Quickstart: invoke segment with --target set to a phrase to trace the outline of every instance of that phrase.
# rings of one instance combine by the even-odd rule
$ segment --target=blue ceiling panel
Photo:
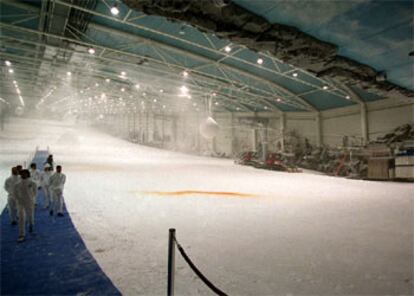
[[[275,103],[275,104],[278,108],[279,109],[283,112],[299,112],[304,111],[304,110],[296,108],[293,106],[281,103]]]
[[[298,83],[291,79],[281,76],[279,76],[258,67],[253,67],[250,65],[245,63],[241,63],[230,59],[226,59],[223,63],[228,65],[233,66],[238,68],[256,75],[256,76],[261,77],[268,81],[278,84],[283,87],[293,92],[303,92],[308,91],[313,89],[313,88],[301,83]]]
[[[378,100],[383,99],[383,98],[379,96],[366,91],[358,87],[351,87],[352,90],[364,100],[362,101],[369,102]]]
[[[184,51],[188,51],[188,56],[191,56],[191,52],[198,54],[210,59],[216,60],[223,56],[213,52],[202,48],[197,45],[197,40],[196,38],[193,45],[188,42],[184,42],[179,39],[174,38],[174,36],[170,37],[165,34],[158,34],[149,30],[142,29],[117,22],[113,22],[99,16],[94,16],[92,22],[105,26],[108,26],[118,30],[126,33],[130,33],[131,37],[134,35],[138,36],[158,42],[167,46],[171,48],[177,48],[176,52],[180,49]],[[123,37],[119,37],[118,42],[121,42],[127,38],[127,36]],[[153,21],[161,26],[162,26],[163,22]],[[184,55],[187,53],[183,52],[181,53]],[[158,16],[157,19],[161,19]]]
[[[342,107],[354,105],[352,101],[337,97],[323,91],[317,91],[303,96],[301,96],[313,106],[317,108],[319,110],[327,110],[329,109]]]
[[[7,3],[0,3],[0,10],[1,14],[0,21],[6,23],[16,25],[18,25],[22,27],[37,30],[39,22],[39,18],[38,14],[22,9],[12,6],[7,5]]]
[[[211,65],[204,67],[201,69],[199,71],[222,79],[226,79],[226,78],[214,65]]]

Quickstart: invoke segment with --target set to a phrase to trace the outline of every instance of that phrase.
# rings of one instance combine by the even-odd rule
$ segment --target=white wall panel
[[[328,145],[333,146],[341,145],[343,141],[343,136],[347,134],[349,143],[360,143],[362,135],[360,113],[360,105],[353,105],[355,106],[321,112],[321,121],[323,142]],[[232,122],[230,113],[218,113],[213,116],[220,126],[220,130],[215,140],[214,146],[217,153],[224,153],[229,156],[233,154],[232,146],[236,144],[238,148],[235,152],[253,150],[254,135],[253,128],[243,121],[239,121],[238,117],[254,117],[256,114],[238,113],[233,113],[234,118]],[[414,122],[414,104],[407,104],[402,106],[400,102],[391,101],[368,103],[368,124],[370,139],[375,138],[381,134],[388,132],[405,123]],[[316,144],[316,123],[314,114],[306,113],[286,113],[286,131],[294,130],[302,136],[308,138],[312,144]],[[193,150],[197,143],[199,121],[196,115],[192,114],[184,117],[179,117],[177,124],[177,144],[183,146],[180,150]],[[281,114],[268,112],[266,113],[256,113],[257,118],[268,118],[268,150],[272,151],[276,150],[276,146],[280,136],[280,129],[281,125],[280,118]],[[200,138],[200,149],[210,149],[211,143]],[[234,132],[234,138],[231,136]]]
[[[227,156],[231,156],[232,154],[232,123],[231,116],[228,112],[228,114],[222,114],[214,116],[214,118],[218,124],[220,128],[218,134],[215,139],[215,149],[217,153],[223,153],[227,155]]]
[[[389,108],[381,110],[373,110],[368,112],[368,123],[370,139],[373,139],[381,135],[391,131],[398,126],[407,123],[413,123],[414,121],[413,105],[407,105],[405,106]]]
[[[311,144],[315,144],[316,142],[316,124],[315,119],[311,118],[290,118],[288,117],[286,121],[286,130],[288,131],[295,130],[300,135],[306,138],[308,138]]]
[[[342,145],[344,135],[348,136],[350,141],[358,141],[359,144],[362,137],[360,113],[342,116],[327,118],[322,118],[322,127],[323,143],[327,145],[331,146]],[[354,137],[354,139],[350,138]]]

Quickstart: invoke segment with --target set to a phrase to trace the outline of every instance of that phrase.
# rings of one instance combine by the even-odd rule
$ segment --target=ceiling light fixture
[[[348,94],[345,98],[348,100],[352,99],[351,98]]]
[[[6,66],[10,67],[12,64],[10,61],[6,60],[5,62]]]
[[[184,77],[188,77],[189,73],[186,71],[185,71],[182,73]]]
[[[328,88],[328,86],[324,85],[323,88],[323,90],[327,90]]]
[[[12,73],[13,75],[14,71],[13,69],[9,69],[8,71],[11,75]]]
[[[125,88],[121,88],[121,92],[125,92]]]
[[[115,15],[115,16],[119,14],[120,11],[119,10],[116,3],[110,8],[110,12],[114,15]]]
[[[89,48],[88,51],[88,53],[93,55],[94,53],[95,55],[95,49],[93,48]]]
[[[298,75],[297,71],[296,73],[295,71],[292,75],[293,77],[297,77]]]
[[[263,65],[263,59],[262,58],[258,58],[257,60],[257,64],[261,65],[262,63]]]
[[[181,35],[185,35],[185,30],[184,32],[185,27],[184,24],[180,26],[179,30],[179,34]]]
[[[224,50],[226,50],[224,51],[228,53],[232,50],[230,46],[225,46]]]
[[[180,89],[182,93],[187,93],[189,90],[187,87],[183,85]]]
[[[67,74],[67,76],[71,76],[73,74],[69,71],[65,74]]]
[[[105,80],[106,83],[109,83],[110,81],[109,77],[108,79],[107,77]]]
[[[136,89],[139,89],[140,87],[139,83],[138,85],[137,83],[135,86]]]

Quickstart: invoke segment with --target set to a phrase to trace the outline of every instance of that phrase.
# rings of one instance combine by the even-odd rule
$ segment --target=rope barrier
[[[228,296],[227,294],[222,291],[209,281],[194,264],[189,257],[185,252],[185,251],[182,247],[178,242],[174,236],[174,238],[175,242],[179,251],[183,257],[190,267],[203,282],[214,292],[218,295],[223,296]]]

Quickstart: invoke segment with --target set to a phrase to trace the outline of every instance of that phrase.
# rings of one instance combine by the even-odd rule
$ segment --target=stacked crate
[[[389,180],[394,178],[394,168],[395,164],[393,155],[391,150],[388,146],[384,145],[371,145],[368,149],[369,153],[368,166],[368,171],[367,178],[373,180]]]

